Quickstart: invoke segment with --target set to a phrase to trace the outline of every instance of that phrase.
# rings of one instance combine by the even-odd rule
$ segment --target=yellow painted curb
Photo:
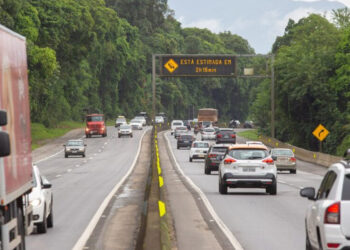
[[[161,188],[164,184],[163,177],[161,176],[159,176],[159,187]]]
[[[165,203],[159,200],[158,202],[159,208],[159,213],[160,217],[163,217],[165,215],[166,211]]]

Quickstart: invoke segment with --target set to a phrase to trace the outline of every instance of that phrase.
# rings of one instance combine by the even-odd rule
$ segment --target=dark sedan
[[[204,171],[206,175],[211,174],[211,171],[217,171],[220,163],[221,161],[225,156],[229,147],[229,145],[217,144],[210,147],[207,154],[205,158],[205,166]]]
[[[216,142],[217,144],[222,143],[235,144],[236,142],[236,133],[233,129],[227,128],[220,128],[220,129],[216,134]]]
[[[180,149],[182,147],[190,148],[192,144],[195,139],[193,135],[189,135],[184,134],[180,135],[177,139],[177,149]]]

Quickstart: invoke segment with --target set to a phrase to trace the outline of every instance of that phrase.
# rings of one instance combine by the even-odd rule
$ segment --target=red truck
[[[104,119],[104,115],[102,114],[90,114],[86,116],[86,125],[85,132],[86,138],[90,138],[93,135],[101,135],[104,137],[108,136],[107,135],[107,130]]]
[[[33,228],[32,221],[32,207],[29,203],[28,195],[31,191],[32,187],[32,170],[30,117],[29,102],[29,91],[27,71],[26,39],[18,34],[0,25],[0,232],[0,249],[4,250],[21,249],[25,249],[25,235],[31,233]]]

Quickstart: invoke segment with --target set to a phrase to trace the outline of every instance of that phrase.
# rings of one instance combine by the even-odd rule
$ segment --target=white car
[[[230,147],[226,156],[221,162],[219,166],[219,194],[227,194],[228,187],[233,188],[262,188],[266,189],[266,192],[272,195],[277,195],[277,169],[275,165],[274,160],[270,157],[269,152],[267,147],[263,145],[257,145],[238,144],[230,146]]]
[[[261,145],[265,145],[260,141],[246,141],[246,144],[250,144]]]
[[[119,127],[119,126],[127,124],[127,122],[125,118],[126,117],[119,117],[116,119],[115,126],[115,127]]]
[[[53,196],[50,182],[43,176],[41,176],[38,168],[35,164],[33,167],[33,187],[32,191],[29,195],[29,201],[33,208],[33,222],[37,227],[37,233],[46,233],[48,228],[53,227]]]
[[[133,137],[132,129],[131,125],[127,125],[127,124],[125,125],[121,125],[119,128],[118,134],[118,138],[123,137],[121,136],[126,136]],[[141,127],[142,129],[142,126]]]
[[[164,122],[164,118],[161,116],[155,116],[155,123],[158,124],[163,124]]]
[[[317,193],[313,187],[304,188],[300,191],[300,195],[313,201],[307,210],[305,222],[306,232],[306,249],[350,249],[350,150],[349,148],[347,159],[339,163],[336,163],[330,166],[321,183]]]
[[[191,163],[193,159],[204,159],[208,151],[210,146],[208,142],[200,141],[194,141],[192,144],[189,155],[189,160]]]
[[[142,121],[137,119],[134,119],[130,121],[130,126],[131,124],[132,129],[136,129],[141,130],[143,129],[143,125]]]
[[[147,122],[144,116],[136,116],[136,118],[135,116],[133,120],[140,120],[143,126],[146,126]]]
[[[176,128],[179,127],[183,127],[184,125],[184,124],[182,120],[173,120],[171,124],[171,135],[173,135],[175,131]]]
[[[211,127],[207,127],[209,128],[204,128],[201,134],[201,139],[204,140],[215,140],[216,138],[216,136],[215,129]]]

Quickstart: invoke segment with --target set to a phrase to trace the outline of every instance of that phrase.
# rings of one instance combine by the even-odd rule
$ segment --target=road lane
[[[79,238],[104,199],[112,189],[123,177],[127,172],[131,165],[135,157],[140,139],[145,130],[141,131],[134,131],[134,138],[117,138],[117,129],[110,127],[108,130],[108,136],[104,138],[94,138],[84,139],[87,144],[86,158],[78,157],[64,158],[63,152],[45,161],[39,163],[38,166],[42,174],[48,177],[53,186],[54,204],[54,228],[48,230],[48,234],[35,234],[27,237],[27,249],[51,249],[56,250],[71,249]]]
[[[176,140],[167,132],[167,136],[171,143],[171,147],[180,166],[184,172],[205,194],[216,212],[221,219],[236,237],[245,249],[251,250],[260,249],[288,249],[292,250],[305,248],[304,215],[309,201],[299,196],[299,187],[312,186],[317,188],[322,178],[319,174],[308,173],[304,171],[300,171],[295,175],[282,172],[278,173],[278,192],[277,196],[267,195],[264,189],[229,189],[229,195],[220,195],[218,191],[218,175],[216,171],[211,175],[204,175],[204,160],[196,160],[190,164],[189,159],[189,151],[184,149],[176,150]],[[303,165],[303,161],[298,163]]]

